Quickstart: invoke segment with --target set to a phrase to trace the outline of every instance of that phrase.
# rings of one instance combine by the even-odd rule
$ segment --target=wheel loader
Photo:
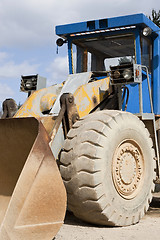
[[[156,183],[158,183],[160,175],[159,158],[160,130],[160,29],[150,20],[141,13],[132,15],[94,20],[57,26],[56,33],[59,37],[57,41],[57,48],[61,51],[66,44],[68,51],[69,73],[66,81],[46,88],[38,88],[44,81],[39,75],[21,76],[21,91],[28,92],[28,98],[15,115],[11,118],[0,120],[0,217],[1,221],[0,240],[20,240],[25,239],[36,240],[51,240],[57,233],[63,223],[66,209],[72,212],[77,217],[89,223],[110,226],[126,226],[138,223],[148,209]]]

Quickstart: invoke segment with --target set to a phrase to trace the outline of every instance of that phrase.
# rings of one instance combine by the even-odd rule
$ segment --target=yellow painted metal
[[[56,100],[56,98],[57,96],[51,93],[49,93],[45,95],[41,98],[40,103],[40,111],[43,112],[48,111],[53,107],[54,103]]]
[[[53,105],[57,96],[58,96],[63,86],[63,84],[57,84],[59,85],[54,85],[50,87],[46,88],[33,92],[30,96],[25,102],[19,110],[14,117],[18,118],[19,117],[33,117],[37,118],[45,116],[42,113],[49,110],[50,107],[51,109]]]
[[[53,129],[54,124],[56,119],[56,117],[51,116],[47,115],[44,117],[40,117],[39,119],[42,123],[46,130],[49,136],[50,137],[51,137]]]
[[[54,104],[56,98],[59,94],[64,84],[60,84],[34,92],[26,101],[17,113],[13,119],[0,120],[0,148],[0,173],[1,177],[0,182],[0,240],[15,240],[28,239],[33,240],[37,239],[50,240],[55,236],[62,224],[64,219],[66,208],[66,194],[64,186],[55,160],[50,147],[52,132],[56,117],[42,114],[46,111],[50,110]],[[104,97],[109,87],[109,77],[80,86],[74,93],[75,103],[80,117],[87,115]]]
[[[56,97],[59,93],[63,85],[61,84],[34,92],[26,101],[14,117],[13,119],[0,120],[0,176],[1,174],[0,183],[0,240],[7,240],[36,239],[51,240],[57,233],[63,223],[66,210],[66,191],[57,166],[56,161],[50,148],[49,144],[51,140],[49,136],[52,134],[53,127],[55,120],[52,116],[46,115],[46,116],[42,113],[51,109],[55,101]]]
[[[109,84],[110,82],[109,77],[102,79],[92,82],[86,84],[79,87],[74,94],[75,101],[80,118],[85,116],[95,107],[102,101],[104,96],[105,96],[106,92],[109,88]]]
[[[59,84],[61,85],[56,85],[59,87],[54,86],[36,91],[30,96],[19,110],[14,117],[18,118],[19,117],[34,117],[38,118],[40,117],[44,117],[43,112],[47,111],[53,106],[57,96],[62,88],[63,84]],[[110,81],[108,76],[107,78],[102,79],[88,83],[79,87],[75,92],[73,95],[74,95],[75,101],[79,115],[82,117],[86,115],[101,101],[102,101],[104,96],[106,92],[109,88],[109,85]]]

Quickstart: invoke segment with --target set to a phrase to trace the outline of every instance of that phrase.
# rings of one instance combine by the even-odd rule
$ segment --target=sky
[[[21,75],[25,75],[38,74],[47,78],[47,86],[62,82],[67,79],[68,71],[67,50],[65,45],[59,49],[59,53],[56,55],[56,39],[58,38],[55,33],[55,26],[82,21],[106,18],[139,13],[143,13],[148,16],[151,15],[151,9],[160,10],[160,0],[154,0],[150,1],[142,0],[114,0],[110,1],[106,0],[80,0],[14,0],[0,0],[0,81],[0,109],[3,101],[7,98],[12,98],[16,100],[17,104],[25,101],[27,94],[19,91]]]

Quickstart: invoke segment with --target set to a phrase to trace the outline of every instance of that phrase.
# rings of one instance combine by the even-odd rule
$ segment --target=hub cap
[[[144,166],[144,161],[142,153],[140,148],[136,142],[132,140],[127,140],[123,142],[122,142],[117,148],[113,157],[112,168],[112,176],[115,187],[117,191],[123,198],[130,199],[134,198],[138,193],[141,188],[142,182],[143,184]]]

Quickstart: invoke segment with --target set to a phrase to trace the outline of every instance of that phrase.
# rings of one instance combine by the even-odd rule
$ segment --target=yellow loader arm
[[[65,216],[66,208],[66,192],[56,161],[64,143],[67,133],[77,119],[86,115],[103,100],[107,89],[109,89],[109,78],[105,78],[97,81],[90,81],[93,74],[90,72],[70,76],[62,88],[62,84],[39,90],[34,92],[26,101],[13,118],[0,120],[0,213],[0,240],[22,240],[26,239],[35,240],[51,240],[56,235],[62,224]]]

